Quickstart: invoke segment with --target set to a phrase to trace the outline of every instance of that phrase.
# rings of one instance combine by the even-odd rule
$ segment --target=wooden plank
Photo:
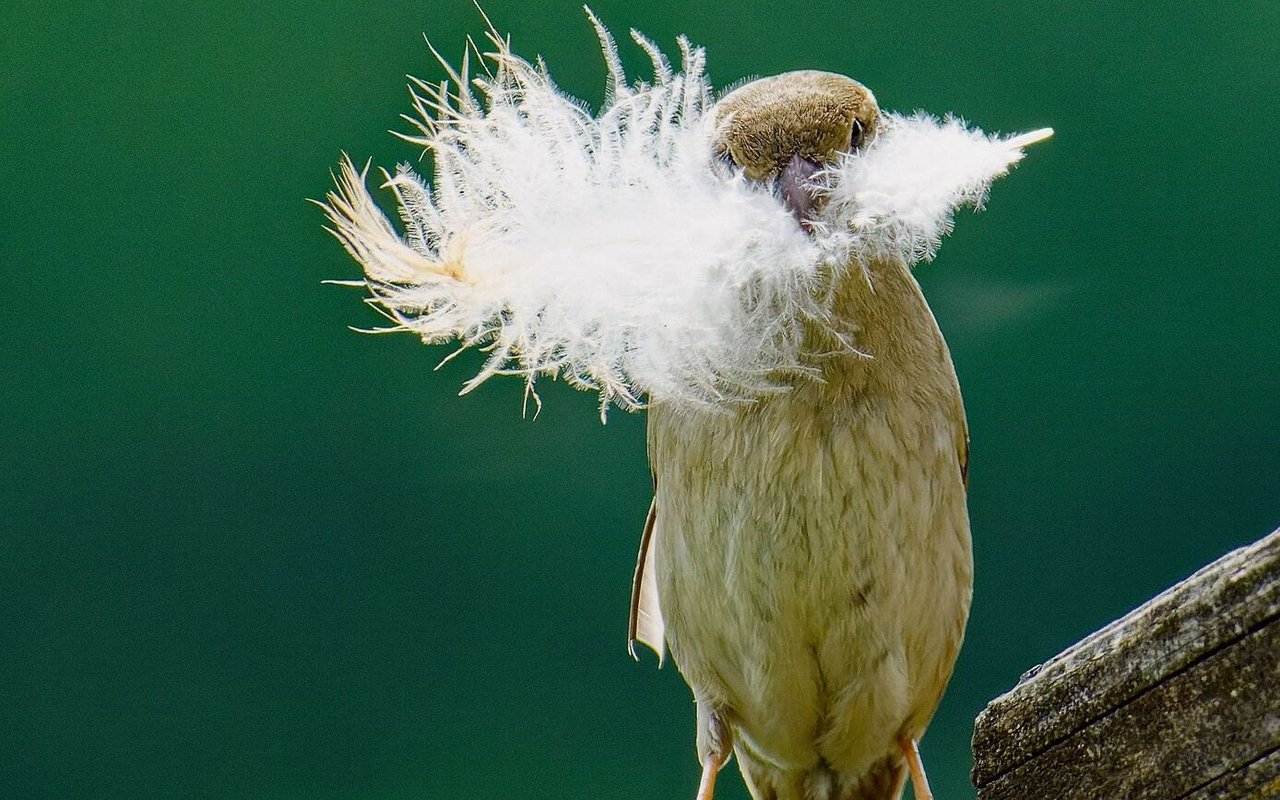
[[[1234,800],[1238,798],[1256,798],[1262,800],[1269,798],[1280,798],[1280,746],[1260,759],[1224,775],[1187,795],[1184,800]]]
[[[1161,684],[1280,619],[1280,534],[1279,530],[1256,543],[1229,554],[1026,675],[1013,690],[992,702],[977,718],[974,737],[974,783],[981,789],[1034,760],[1038,768],[1041,755]],[[1271,652],[1273,664],[1280,649]],[[1259,747],[1259,755],[1270,748]]]
[[[1033,797],[1066,800],[1108,798],[1173,800],[1193,796],[1221,780],[1216,792],[1201,797],[1259,796],[1232,792],[1242,784],[1261,785],[1280,775],[1280,763],[1260,760],[1259,741],[1280,743],[1280,621],[1276,621],[1188,668],[1047,749],[1033,760],[1005,773],[980,788],[979,800],[1022,800]],[[1234,773],[1240,777],[1235,787],[1227,777]]]

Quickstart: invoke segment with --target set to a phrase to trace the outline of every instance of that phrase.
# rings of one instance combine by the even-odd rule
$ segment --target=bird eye
[[[851,127],[850,140],[848,148],[851,151],[856,149],[862,144],[865,132],[863,124],[858,119],[853,119]]]

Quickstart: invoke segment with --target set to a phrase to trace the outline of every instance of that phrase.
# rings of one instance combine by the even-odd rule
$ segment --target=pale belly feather
[[[660,601],[671,653],[699,701],[725,715],[740,746],[786,773],[823,768],[854,777],[894,751],[896,737],[922,735],[950,675],[968,614],[972,572],[965,492],[956,442],[965,438],[957,393],[939,404],[936,395],[872,396],[833,405],[818,391],[797,390],[736,413],[670,413],[658,406],[651,410],[650,455],[662,467],[658,485],[654,556]]]

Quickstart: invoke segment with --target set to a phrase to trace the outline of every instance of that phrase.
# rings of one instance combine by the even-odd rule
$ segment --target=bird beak
[[[822,165],[796,154],[792,156],[789,162],[784,166],[775,179],[775,186],[785,204],[803,228],[807,231],[814,212],[817,198],[812,180],[813,176],[823,169]]]

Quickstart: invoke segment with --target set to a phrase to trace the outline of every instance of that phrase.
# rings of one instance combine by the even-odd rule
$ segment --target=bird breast
[[[841,309],[860,321],[859,347],[868,351],[825,359],[822,381],[806,380],[791,390],[730,413],[677,411],[656,405],[650,411],[650,455],[658,481],[654,554],[659,600],[673,657],[700,702],[722,711],[734,729],[740,746],[781,770],[805,771],[822,762],[839,772],[856,776],[893,751],[897,736],[922,733],[948,680],[968,613],[972,571],[963,475],[966,435],[959,393],[945,345],[910,273],[887,264],[866,288],[857,287]]]

